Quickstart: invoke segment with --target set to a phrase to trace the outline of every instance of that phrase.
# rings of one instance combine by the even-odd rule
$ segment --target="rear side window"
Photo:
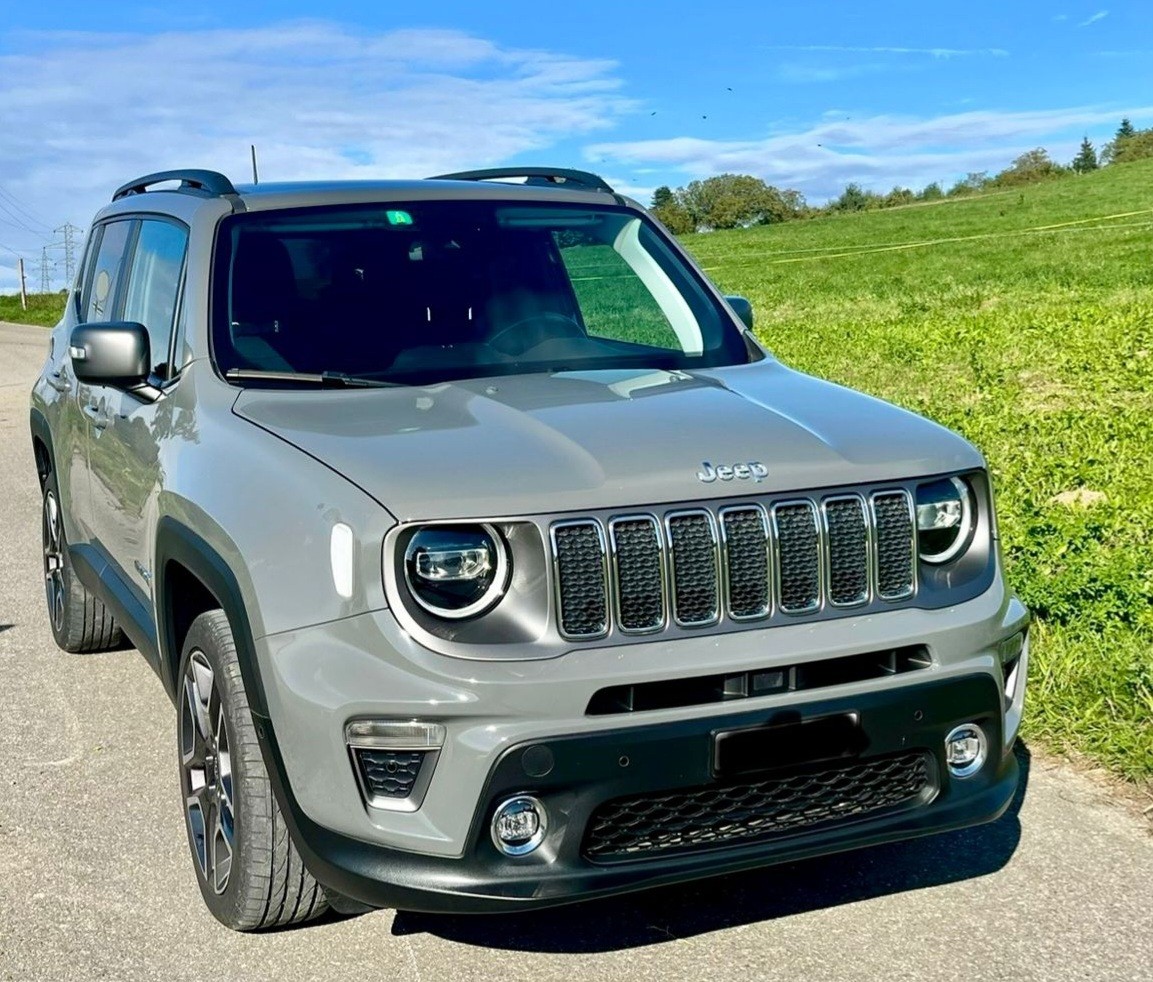
[[[168,374],[169,353],[184,264],[188,233],[184,227],[168,221],[146,219],[141,222],[129,274],[123,313],[124,320],[143,324],[148,331],[153,374],[163,377]]]
[[[87,322],[103,322],[114,320],[119,298],[119,284],[132,228],[135,223],[130,220],[107,223],[101,228],[99,245],[86,284],[83,305],[83,320]]]

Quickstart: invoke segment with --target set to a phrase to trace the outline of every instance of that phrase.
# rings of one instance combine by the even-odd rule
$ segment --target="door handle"
[[[98,430],[104,430],[112,420],[105,411],[103,406],[98,405],[95,403],[87,403],[84,408],[84,412],[90,419],[94,428]]]

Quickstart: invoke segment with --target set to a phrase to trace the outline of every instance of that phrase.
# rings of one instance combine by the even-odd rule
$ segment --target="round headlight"
[[[965,547],[969,539],[973,523],[973,511],[970,492],[964,481],[954,477],[923,484],[918,487],[916,510],[920,559],[930,563],[944,563],[956,557]]]
[[[504,593],[508,579],[508,560],[506,550],[498,532],[491,525],[463,525],[459,526],[432,526],[420,529],[412,536],[405,553],[405,577],[412,596],[420,606],[438,617],[460,619],[480,614],[496,603]]]

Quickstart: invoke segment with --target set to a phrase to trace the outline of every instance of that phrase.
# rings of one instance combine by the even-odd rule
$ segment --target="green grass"
[[[66,300],[66,295],[59,293],[28,294],[28,309],[23,311],[19,295],[0,295],[0,321],[45,326],[54,326],[60,319],[63,313]]]
[[[1153,159],[1013,192],[757,229],[689,236],[683,240],[725,292],[744,294],[755,304],[758,334],[780,358],[792,366],[866,391],[915,410],[961,432],[986,453],[998,494],[1000,528],[1010,581],[1036,614],[1025,735],[1053,749],[1087,757],[1137,781],[1153,779]],[[1059,503],[1055,496],[1078,488],[1104,493],[1104,501],[1088,507]]]

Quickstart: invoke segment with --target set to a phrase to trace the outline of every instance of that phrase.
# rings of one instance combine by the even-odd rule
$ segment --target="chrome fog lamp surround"
[[[950,774],[958,778],[967,778],[978,772],[987,758],[988,742],[983,729],[975,723],[964,723],[951,730],[945,740],[945,750],[946,760]]]
[[[481,613],[493,606],[504,594],[509,578],[509,561],[507,549],[499,533],[491,524],[431,526],[420,527],[412,536],[405,551],[404,573],[410,596],[425,610],[441,618],[462,619]]]
[[[543,842],[548,826],[547,810],[539,800],[529,795],[517,795],[504,801],[496,808],[491,825],[491,838],[498,850],[508,856],[517,857],[529,854]]]
[[[921,484],[916,491],[916,510],[918,545],[921,560],[934,564],[946,563],[958,556],[968,544],[974,523],[974,511],[971,493],[966,483],[959,478],[954,477]]]

